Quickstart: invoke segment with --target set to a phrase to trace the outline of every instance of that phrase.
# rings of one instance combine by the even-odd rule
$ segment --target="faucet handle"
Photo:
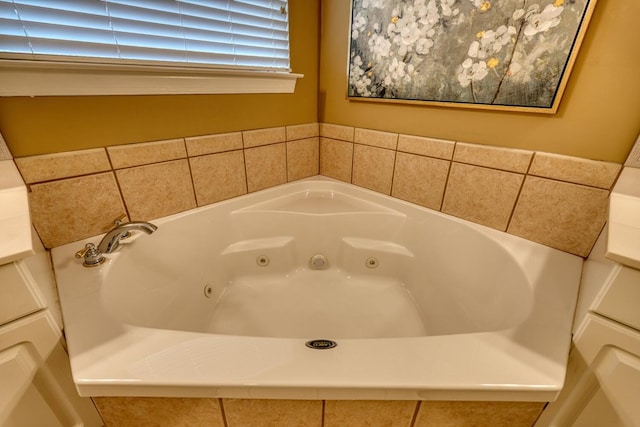
[[[127,218],[127,214],[122,214],[121,216],[114,220],[114,225],[117,227],[121,225],[126,222]],[[119,240],[124,240],[130,237],[131,237],[131,234],[128,230],[126,233],[122,234]]]
[[[123,223],[127,220],[127,215],[125,214],[123,214],[114,220],[114,225],[117,226],[121,225]]]
[[[83,259],[83,266],[88,267],[94,267],[104,263],[105,259],[103,255],[93,243],[86,243],[85,248],[75,253],[75,257],[79,259]]]

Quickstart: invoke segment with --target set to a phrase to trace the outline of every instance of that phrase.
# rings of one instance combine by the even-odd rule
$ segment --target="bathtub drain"
[[[331,349],[336,347],[337,343],[334,341],[326,339],[314,339],[316,340],[311,340],[306,342],[305,345],[310,348],[313,349]]]

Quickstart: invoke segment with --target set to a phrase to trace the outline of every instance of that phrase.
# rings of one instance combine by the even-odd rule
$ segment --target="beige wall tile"
[[[356,127],[354,135],[354,142],[356,143],[394,150],[397,148],[398,138],[398,134],[367,129],[357,128]]]
[[[176,427],[207,426],[212,427],[223,427],[224,423],[218,399],[209,398],[121,397],[94,397],[93,399],[107,427],[138,427],[142,426],[153,427],[169,426]]]
[[[607,211],[608,191],[569,183],[528,176],[524,185],[508,229],[509,233],[581,256],[587,256],[596,240],[607,218]]]
[[[103,148],[58,153],[18,158],[15,161],[26,183],[33,183],[90,174],[112,170],[104,147]]]
[[[463,164],[454,162],[452,164],[442,208],[443,212],[503,231],[506,230],[507,225],[522,183],[525,176],[519,174]]]
[[[375,191],[389,195],[391,191],[394,164],[395,160],[395,151],[369,146],[354,144],[353,172],[352,183]]]
[[[353,142],[354,140],[354,127],[333,124],[327,123],[320,123],[320,136],[344,141]]]
[[[319,136],[319,123],[308,123],[305,124],[286,126],[286,137],[288,142],[289,141],[317,137]]]
[[[32,221],[45,247],[50,248],[106,232],[113,226],[113,221],[126,212],[114,177],[112,172],[98,174],[31,185],[31,190],[29,197]]]
[[[268,128],[246,131],[241,132],[243,133],[244,148],[254,147],[277,143],[286,141],[286,134],[285,127],[276,127],[272,128]]]
[[[291,181],[319,174],[319,137],[310,138],[297,140],[287,142],[287,175],[288,181]]]
[[[324,427],[369,427],[374,426],[397,427],[410,427],[416,407],[417,402],[413,401],[334,401],[328,400],[325,405],[325,420]]]
[[[114,169],[124,168],[160,162],[178,159],[186,157],[186,151],[183,139],[174,139],[170,140],[143,143],[106,147]]]
[[[393,181],[392,196],[436,210],[440,210],[448,174],[450,163],[449,161],[399,152],[396,155],[396,162]]]
[[[242,132],[233,132],[231,133],[217,134],[185,138],[187,152],[189,156],[196,156],[242,149],[243,147]]]
[[[459,162],[509,171],[513,172],[526,173],[533,155],[532,151],[505,148],[463,143],[457,143],[455,149],[453,160]]]
[[[450,160],[452,159],[454,150],[455,142],[446,140],[437,139],[405,135],[399,135],[398,144],[398,151],[400,151],[427,156]]]
[[[545,402],[472,402],[426,401],[421,403],[414,427],[459,427],[466,426],[489,427],[531,427],[544,407]]]
[[[250,399],[223,399],[223,406],[227,421],[229,427],[322,427],[322,400],[272,400]]]
[[[607,189],[610,189],[614,183],[621,169],[622,165],[616,163],[604,162],[546,153],[536,153],[533,160],[529,174],[548,178]]]
[[[125,169],[117,170],[116,174],[131,220],[149,220],[188,210],[196,207],[196,205],[189,167],[186,159]]]
[[[200,206],[242,195],[247,193],[247,189],[244,158],[243,152],[239,150],[196,157],[189,159],[197,203]]]
[[[328,138],[320,137],[320,174],[332,178],[347,182],[351,182],[353,157],[353,143]]]
[[[282,184],[287,182],[286,157],[286,149],[284,143],[253,148],[245,150],[246,171],[247,175],[248,191],[252,192]]]

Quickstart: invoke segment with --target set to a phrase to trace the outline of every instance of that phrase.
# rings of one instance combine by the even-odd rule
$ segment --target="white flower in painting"
[[[376,34],[373,34],[369,40],[368,44],[373,55],[375,60],[380,60],[390,55],[391,48],[391,42],[384,37]]]
[[[385,5],[383,0],[363,0],[362,6],[365,10],[366,9],[370,7],[374,8],[383,9]]]
[[[431,39],[427,38],[421,38],[417,40],[416,45],[416,53],[421,54],[428,54],[429,51],[434,44],[434,43]]]
[[[539,33],[541,33],[559,25],[561,18],[560,16],[564,10],[564,6],[556,6],[553,4],[549,4],[539,13],[535,13],[531,14],[527,17],[524,32],[525,36],[531,37]]]
[[[524,9],[516,9],[513,14],[512,17],[513,20],[516,21],[523,17],[525,13]]]
[[[363,14],[361,10],[356,16],[353,21],[352,26],[352,39],[355,40],[359,37],[360,32],[364,29],[367,23],[367,19],[366,18]]]
[[[462,65],[458,67],[457,74],[457,78],[459,82],[462,87],[467,87],[474,81],[479,81],[485,78],[488,74],[487,63],[484,61],[482,61],[475,63],[469,58],[462,63]]]
[[[363,62],[360,56],[354,57],[350,68],[349,81],[351,86],[355,87],[356,91],[359,95],[366,96],[371,96],[372,94],[368,87],[372,81],[369,77],[364,69],[362,68]]]
[[[447,17],[450,16],[454,16],[458,14],[459,13],[459,9],[454,9],[451,7],[455,4],[456,0],[440,0],[440,8],[442,12],[442,15]]]
[[[363,14],[361,10],[356,16],[353,22],[353,27],[354,27],[359,30],[365,27],[367,23],[367,19],[366,18]]]
[[[516,74],[520,71],[522,70],[522,66],[518,63],[514,62],[512,62],[509,66],[507,73],[507,75],[511,76]]]

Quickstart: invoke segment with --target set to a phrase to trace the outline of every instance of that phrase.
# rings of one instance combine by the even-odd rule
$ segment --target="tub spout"
[[[104,254],[113,252],[119,246],[119,242],[121,238],[131,231],[138,230],[142,231],[148,234],[154,233],[157,229],[157,226],[148,222],[138,221],[133,221],[119,224],[107,233],[102,239],[97,248],[100,253]]]

